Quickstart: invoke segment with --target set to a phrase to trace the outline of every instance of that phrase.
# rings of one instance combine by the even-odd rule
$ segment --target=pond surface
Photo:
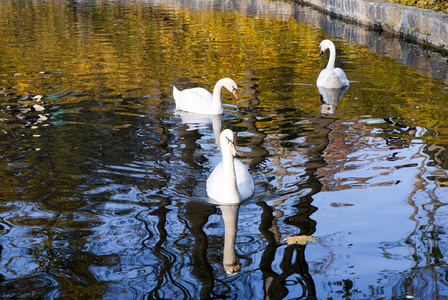
[[[415,59],[400,59],[415,46],[336,20],[305,6],[286,2],[226,1],[14,1],[0,1],[0,180],[0,296],[6,299],[28,298],[127,299],[316,299],[445,299],[448,295],[448,175],[448,94],[443,56],[422,48]],[[215,134],[226,127],[238,132],[239,159],[247,166],[255,182],[255,195],[238,206],[210,205],[205,190],[205,179],[221,158]],[[223,89],[225,112],[222,118],[204,118],[176,112],[172,95],[173,85],[181,89],[198,85],[210,89],[222,77],[231,77],[239,84],[239,102]],[[318,44],[325,38],[333,39],[338,50],[337,66],[342,67],[352,83],[342,96],[328,94],[325,104],[315,84],[319,71],[326,66],[328,55],[318,58]],[[315,238],[305,245],[287,243],[286,239],[301,235]],[[367,46],[373,42],[396,51],[378,52]]]

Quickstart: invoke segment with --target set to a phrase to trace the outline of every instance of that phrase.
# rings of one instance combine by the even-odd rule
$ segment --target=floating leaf
[[[299,236],[292,236],[284,238],[283,241],[290,245],[293,244],[297,244],[304,245],[308,243],[309,242],[316,242],[316,240],[311,236],[301,235]]]

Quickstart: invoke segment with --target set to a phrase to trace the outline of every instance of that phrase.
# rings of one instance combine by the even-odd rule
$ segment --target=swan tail
[[[180,91],[174,86],[173,87],[173,97],[175,101],[179,98]]]

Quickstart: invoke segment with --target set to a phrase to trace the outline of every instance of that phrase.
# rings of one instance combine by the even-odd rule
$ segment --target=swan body
[[[223,161],[217,165],[208,178],[206,185],[207,195],[212,199],[221,203],[236,204],[252,196],[254,192],[254,182],[245,165],[233,157],[237,154],[235,147],[235,138],[233,132],[229,129],[225,129],[220,135],[220,144]]]
[[[336,49],[332,41],[328,40],[323,40],[319,46],[320,50],[320,57],[328,49],[330,54],[329,56],[329,60],[326,68],[321,71],[318,77],[317,81],[317,85],[328,89],[335,88],[341,88],[349,86],[349,82],[343,70],[339,68],[335,68]]]
[[[212,94],[204,88],[197,87],[180,91],[174,86],[173,89],[173,96],[176,104],[176,108],[179,110],[201,114],[218,115],[223,113],[223,110],[221,96],[221,89],[224,87],[232,93],[238,101],[238,90],[236,82],[229,78],[223,78],[216,83]]]

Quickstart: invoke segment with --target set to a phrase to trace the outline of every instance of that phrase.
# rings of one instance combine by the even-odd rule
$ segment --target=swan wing
[[[332,74],[332,70],[328,69],[323,69],[320,73],[317,79],[317,83],[316,81],[317,86],[327,87],[326,86],[326,84],[329,76]]]
[[[242,201],[252,196],[254,192],[254,183],[252,178],[246,167],[243,163],[236,159],[234,159],[235,170],[237,182],[237,187]]]
[[[222,185],[223,169],[223,162],[220,162],[215,168],[209,176],[206,182],[206,190],[208,197],[209,197],[215,200],[219,200],[221,195],[224,188],[223,183]]]
[[[195,93],[199,96],[205,99],[209,99],[211,102],[212,97],[212,93],[205,89],[200,87],[196,87],[196,88],[189,89],[186,91],[189,91]]]
[[[177,93],[173,91],[173,96],[176,104],[176,108],[180,110],[192,112],[197,113],[206,113],[210,107],[212,102],[212,94],[208,91],[202,88],[191,88],[193,89],[188,89],[181,91]]]

